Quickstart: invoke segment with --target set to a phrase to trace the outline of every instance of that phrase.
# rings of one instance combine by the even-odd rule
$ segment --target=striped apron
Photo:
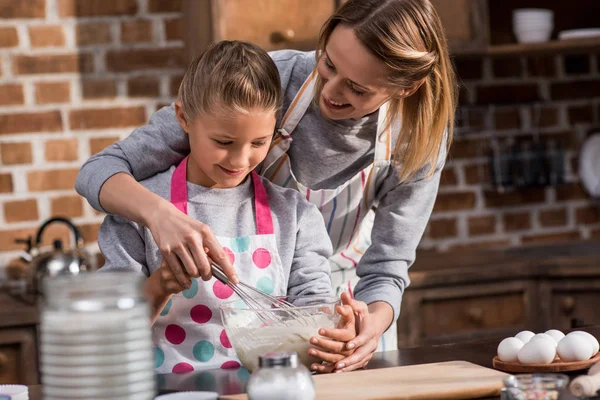
[[[300,183],[294,175],[287,152],[292,141],[291,135],[313,100],[316,72],[307,78],[283,118],[279,129],[273,141],[269,152],[262,165],[261,174],[271,181],[281,186],[293,188],[304,194],[307,200],[318,207],[323,217],[334,248],[334,255],[330,258],[332,285],[338,296],[343,290],[352,293],[357,282],[356,267],[362,256],[371,243],[371,233],[374,217],[374,208],[378,205],[375,196],[376,188],[380,185],[390,168],[391,144],[391,129],[384,129],[387,103],[379,109],[377,136],[375,147],[374,162],[340,186],[334,189],[313,190]],[[397,331],[394,324],[384,334],[379,343],[378,351],[397,350]]]

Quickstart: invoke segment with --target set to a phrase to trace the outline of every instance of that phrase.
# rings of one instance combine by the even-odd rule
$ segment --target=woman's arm
[[[209,278],[212,270],[203,248],[208,248],[212,259],[221,265],[230,279],[237,283],[235,272],[228,258],[208,226],[180,212],[168,201],[156,195],[135,181],[149,177],[178,163],[189,153],[189,144],[187,136],[178,123],[173,106],[163,108],[153,115],[148,125],[138,128],[128,137],[93,156],[83,166],[78,175],[75,188],[96,209],[118,215],[136,222],[149,228],[163,256],[182,286],[190,283],[188,276]]]

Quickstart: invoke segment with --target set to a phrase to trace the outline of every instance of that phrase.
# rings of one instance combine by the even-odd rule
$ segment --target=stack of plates
[[[41,368],[44,400],[59,399],[154,400],[155,392],[154,360],[150,324],[146,304],[140,304],[128,309],[80,312],[45,310],[42,315],[41,332]]]

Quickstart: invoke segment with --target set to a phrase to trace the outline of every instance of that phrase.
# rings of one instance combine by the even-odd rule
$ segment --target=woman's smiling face
[[[323,81],[323,85],[319,100],[320,111],[324,117],[334,120],[353,119],[359,119],[378,110],[383,104],[391,98],[393,91],[386,83],[390,70],[386,65],[368,50],[365,46],[355,35],[352,29],[343,25],[338,25],[332,32],[325,49],[318,62],[317,69],[320,77]]]

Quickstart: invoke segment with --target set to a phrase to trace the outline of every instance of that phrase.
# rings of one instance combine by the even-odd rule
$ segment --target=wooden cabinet
[[[485,50],[489,42],[488,25],[487,0],[431,0],[442,22],[451,52],[452,53],[476,52]]]
[[[341,0],[183,0],[186,43],[187,56],[193,57],[199,54],[212,42],[227,39],[231,40],[235,39],[253,42],[268,51],[280,49],[314,50],[321,26],[342,2]]]
[[[553,328],[563,330],[590,325],[600,324],[600,270],[597,266],[597,261],[600,257],[600,247],[597,242],[580,243],[493,252],[426,254],[418,254],[416,264],[410,269],[411,285],[404,293],[398,325],[399,347],[412,347],[430,344],[441,344],[488,338],[501,338],[511,336],[524,329],[540,332]]]

